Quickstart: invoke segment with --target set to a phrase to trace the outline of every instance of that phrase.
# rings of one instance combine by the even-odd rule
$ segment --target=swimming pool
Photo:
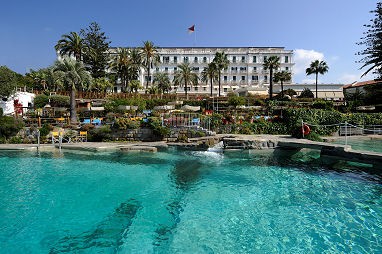
[[[236,152],[224,153],[169,150],[153,154],[139,153],[84,153],[78,152],[30,153],[0,152],[0,241],[2,253],[325,253],[382,253],[382,177],[344,166],[340,171],[322,167],[316,153],[297,154],[292,158],[277,159],[269,152]]]
[[[333,143],[339,144],[343,144],[348,143],[346,144],[350,145],[353,150],[360,150],[376,152],[382,153],[382,139],[380,138],[376,139],[372,139],[367,137],[348,137],[346,143],[345,138],[338,139]]]

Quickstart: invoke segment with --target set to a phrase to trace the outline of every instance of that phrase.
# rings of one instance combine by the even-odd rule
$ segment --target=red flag
[[[195,30],[195,25],[192,25],[192,26],[188,28],[188,32],[191,33],[193,33]]]

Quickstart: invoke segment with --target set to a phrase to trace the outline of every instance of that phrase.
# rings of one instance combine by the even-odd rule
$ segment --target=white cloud
[[[323,53],[312,50],[299,49],[295,49],[294,52],[294,60],[295,64],[293,68],[295,74],[305,73],[306,68],[308,68],[311,62],[317,60],[322,60],[324,59],[324,55]]]
[[[370,80],[374,79],[374,76],[371,74],[370,73],[365,76],[361,78],[362,74],[362,73],[351,74],[349,73],[343,73],[338,79],[339,83],[348,84],[350,84],[357,81],[363,81]]]

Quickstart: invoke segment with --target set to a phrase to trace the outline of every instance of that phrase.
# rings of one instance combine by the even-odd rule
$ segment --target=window
[[[224,81],[227,81],[227,76],[224,76]]]
[[[156,67],[156,72],[159,72],[159,67]]]
[[[168,56],[164,56],[163,59],[164,64],[165,63],[169,63],[170,59]]]
[[[196,72],[199,72],[199,67],[193,67],[192,70]]]
[[[255,56],[253,56],[253,63],[257,63],[257,57]]]
[[[289,57],[287,56],[286,55],[284,61],[285,59],[285,63],[288,63],[289,61]]]
[[[177,56],[174,56],[174,63],[177,63]]]
[[[245,81],[245,76],[241,76],[241,80],[244,81]]]
[[[207,87],[203,87],[203,91],[207,91]]]
[[[233,76],[233,81],[236,81],[236,76]]]
[[[184,63],[188,63],[189,62],[189,58],[188,57],[184,57]]]
[[[245,63],[245,56],[242,56],[241,58],[241,62],[244,63]]]
[[[178,71],[177,70],[177,67],[174,67],[174,72]]]
[[[194,87],[194,90],[197,91],[198,91],[198,87]]]
[[[149,76],[145,76],[145,81],[147,81],[148,77]],[[151,81],[151,75],[149,78],[149,81]]]
[[[258,76],[257,75],[253,75],[252,77],[252,81],[258,81]]]
[[[228,91],[228,88],[224,88],[223,91],[226,92]]]
[[[231,67],[232,72],[233,71],[237,71],[237,67]]]
[[[289,67],[285,67],[285,70],[288,71],[289,71]]]
[[[240,71],[246,71],[248,69],[245,67],[240,67]]]
[[[253,67],[253,71],[256,72],[257,72],[257,67]]]
[[[263,58],[263,62],[266,62],[267,58],[267,56],[264,56]]]
[[[198,57],[194,57],[194,63],[198,63]]]
[[[264,81],[267,82],[268,81],[268,77],[266,76],[264,76]]]
[[[165,67],[165,72],[168,72],[168,67]]]
[[[236,56],[233,56],[232,61],[234,63],[236,63]]]
[[[203,63],[207,63],[207,57],[203,57]]]

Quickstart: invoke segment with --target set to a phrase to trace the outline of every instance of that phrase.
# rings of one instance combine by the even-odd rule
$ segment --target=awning
[[[200,106],[195,106],[185,105],[181,107],[182,110],[189,111],[200,111]]]

